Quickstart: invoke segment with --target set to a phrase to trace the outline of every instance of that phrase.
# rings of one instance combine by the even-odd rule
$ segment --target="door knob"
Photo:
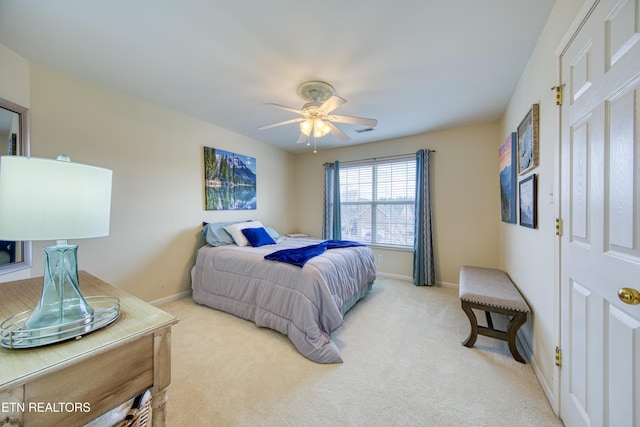
[[[631,288],[621,288],[618,292],[618,296],[621,301],[627,304],[634,305],[640,304],[640,293],[638,290]]]

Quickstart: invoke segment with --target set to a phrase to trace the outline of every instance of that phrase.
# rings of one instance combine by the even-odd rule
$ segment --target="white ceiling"
[[[19,0],[0,0],[0,42],[26,59],[173,110],[293,152],[307,151],[305,144],[294,144],[300,132],[295,124],[259,131],[257,127],[297,117],[294,113],[264,105],[271,102],[301,109],[304,102],[296,93],[297,85],[307,80],[323,80],[334,86],[336,94],[348,100],[334,114],[377,118],[379,124],[374,131],[357,134],[358,125],[338,124],[357,144],[394,138],[458,126],[496,120],[500,118],[551,10],[555,0],[329,0],[310,2],[295,0]],[[319,148],[344,145],[330,134],[318,141]]]

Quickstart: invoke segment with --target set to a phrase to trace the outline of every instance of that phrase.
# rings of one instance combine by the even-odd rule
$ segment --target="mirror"
[[[29,156],[29,113],[28,109],[4,99],[0,98],[0,155],[12,155]],[[0,275],[6,274],[31,267],[31,242],[12,242],[0,240]]]

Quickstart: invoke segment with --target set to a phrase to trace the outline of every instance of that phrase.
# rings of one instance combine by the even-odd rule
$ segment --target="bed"
[[[310,257],[302,267],[284,262],[265,259],[266,255],[319,245],[323,240],[298,237],[279,236],[271,229],[269,233],[274,243],[255,246],[250,244],[222,243],[207,237],[209,243],[198,250],[195,265],[192,271],[193,300],[197,303],[253,321],[256,325],[276,330],[287,336],[301,354],[311,360],[321,363],[341,363],[342,359],[338,349],[331,339],[331,333],[343,324],[343,314],[371,289],[376,273],[373,251],[365,246],[350,246],[324,250],[320,255]]]

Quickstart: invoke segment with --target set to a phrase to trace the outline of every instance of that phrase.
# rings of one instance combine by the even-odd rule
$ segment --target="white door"
[[[561,344],[563,359],[561,371],[561,416],[567,427],[582,426],[640,427],[640,306],[623,302],[617,294],[622,287],[627,296],[640,289],[640,0],[599,0],[561,56],[561,75],[565,84],[562,110],[561,155],[561,211],[564,222],[564,233],[561,239]]]

